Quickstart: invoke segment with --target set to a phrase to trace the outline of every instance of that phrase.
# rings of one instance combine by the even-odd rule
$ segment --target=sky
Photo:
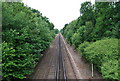
[[[78,18],[80,15],[80,7],[81,3],[86,1],[86,0],[27,0],[23,0],[23,1],[25,4],[26,5],[35,9],[39,10],[42,14],[42,15],[47,17],[48,19],[49,17],[50,22],[52,22],[54,24],[55,28],[59,29],[59,30],[63,28],[65,24],[69,23],[74,20]],[[87,0],[88,1],[89,1],[91,0]]]

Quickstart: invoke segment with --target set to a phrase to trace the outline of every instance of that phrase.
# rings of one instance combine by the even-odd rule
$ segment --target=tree
[[[58,29],[54,29],[55,33],[58,34],[59,32],[59,30]]]
[[[10,3],[8,2],[4,2],[2,5],[2,19],[3,17],[2,25],[3,29],[2,36],[3,37],[2,48],[1,47],[0,49],[2,49],[2,61],[3,79],[9,81],[7,80],[16,79],[21,79],[26,78],[26,75],[31,74],[36,65],[36,64],[41,57],[42,57],[41,53],[48,48],[53,38],[54,33],[53,27],[54,29],[52,22],[51,24],[47,18],[42,16],[42,15],[39,11],[26,6],[25,7],[23,3],[15,2],[16,3],[12,2]]]

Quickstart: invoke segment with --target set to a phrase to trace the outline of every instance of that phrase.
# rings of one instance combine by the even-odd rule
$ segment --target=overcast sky
[[[81,3],[87,1],[85,0],[23,0],[24,3],[30,7],[31,7],[40,11],[43,15],[44,16],[48,17],[51,23],[52,22],[55,26],[55,28],[59,29],[59,30],[63,28],[65,24],[66,24],[72,21],[73,20],[77,19],[79,17],[80,13],[80,5]],[[86,0],[89,1],[91,0]]]

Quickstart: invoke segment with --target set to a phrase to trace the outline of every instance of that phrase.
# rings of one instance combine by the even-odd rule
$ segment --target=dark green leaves
[[[2,52],[3,66],[2,64],[3,74],[3,79],[5,80],[16,79],[21,79],[25,78],[28,74],[32,73],[33,69],[38,61],[42,56],[41,57],[41,52],[42,52],[48,48],[55,34],[53,29],[54,27],[54,25],[50,22],[49,22],[48,18],[42,16],[42,14],[37,10],[24,6],[24,4],[22,3],[10,3],[5,2],[2,6],[3,13],[2,11],[3,17],[3,24],[2,22],[3,27],[3,31],[2,36],[3,34]]]

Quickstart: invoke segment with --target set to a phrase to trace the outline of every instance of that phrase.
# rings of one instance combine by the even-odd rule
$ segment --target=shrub
[[[27,50],[24,50],[20,48],[19,47],[19,52],[12,47],[8,44],[4,42],[3,44],[2,42],[2,58],[3,64],[2,62],[3,77],[4,78],[7,80],[14,79],[12,78],[17,78],[21,79],[25,78],[25,75],[30,74],[32,71],[33,66],[34,68],[34,64],[33,64],[34,62],[33,55],[29,53],[29,51],[28,50],[30,50],[31,50],[29,46],[29,44],[25,44],[25,47],[23,48],[29,49]],[[21,54],[20,52],[21,50]]]
[[[85,41],[84,43],[80,44],[78,48],[76,49],[80,52],[78,53],[81,53],[82,56],[86,55],[82,53],[84,53],[84,49],[90,45],[92,43],[88,42]]]
[[[107,79],[105,78],[110,79],[118,79],[118,70],[119,72],[118,67],[118,60],[114,60],[116,59],[112,60],[111,59],[106,62],[103,62],[101,67],[101,71],[103,76],[103,78]]]
[[[83,53],[86,59],[88,60],[96,66],[101,72],[104,79],[118,79],[118,39],[111,38],[107,38],[102,40],[97,41],[92,44],[91,43],[88,47],[84,48],[84,53]]]

